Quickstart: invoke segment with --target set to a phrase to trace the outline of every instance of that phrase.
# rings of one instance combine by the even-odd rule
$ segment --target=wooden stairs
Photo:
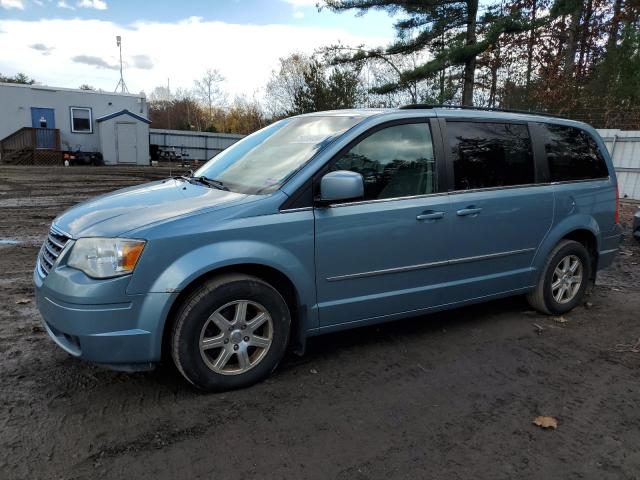
[[[60,133],[59,129],[41,128],[23,127],[0,141],[0,163],[7,165],[63,165],[63,155],[60,146]]]

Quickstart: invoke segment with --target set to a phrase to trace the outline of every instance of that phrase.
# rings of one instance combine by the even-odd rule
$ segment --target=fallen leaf
[[[559,323],[567,323],[568,321],[565,317],[561,316],[557,316],[559,317],[554,317],[553,320]]]
[[[31,302],[31,300],[27,298],[23,298],[16,300],[16,302],[15,303],[20,305],[21,304],[27,304]]]
[[[533,325],[536,329],[536,333],[539,335],[541,335],[544,330],[544,328],[540,325],[536,323],[533,324]]]
[[[315,369],[310,369],[310,373],[312,374],[316,374],[319,372]]]
[[[556,429],[558,424],[556,419],[552,417],[548,416],[539,416],[534,419],[533,423],[538,426],[545,429]]]

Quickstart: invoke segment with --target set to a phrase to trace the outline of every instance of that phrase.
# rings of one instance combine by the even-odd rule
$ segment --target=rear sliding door
[[[528,124],[496,121],[463,120],[459,121],[447,120],[444,136],[451,182],[450,187],[451,214],[450,261],[449,274],[454,287],[450,291],[449,301],[461,301],[502,293],[513,292],[528,287],[534,277],[532,263],[537,249],[552,225],[554,206],[554,196],[550,186],[538,183],[541,173],[536,171],[536,163]]]

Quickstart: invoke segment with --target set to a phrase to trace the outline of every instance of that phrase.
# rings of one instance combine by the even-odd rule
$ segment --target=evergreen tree
[[[527,30],[529,22],[517,10],[504,14],[498,14],[499,10],[490,8],[480,16],[478,0],[455,1],[449,0],[326,0],[327,8],[337,12],[355,9],[362,13],[372,9],[377,9],[385,11],[392,15],[400,14],[400,18],[395,24],[397,38],[395,42],[384,50],[377,50],[371,53],[377,55],[407,54],[418,51],[430,50],[432,54],[429,59],[413,68],[403,71],[400,80],[379,87],[377,92],[382,93],[401,89],[408,82],[430,79],[442,74],[448,67],[461,67],[462,89],[462,105],[473,105],[473,94],[478,56],[494,48],[500,37],[505,34],[511,34]],[[360,60],[368,55],[362,53],[351,57],[353,61]]]
[[[31,85],[35,83],[35,80],[29,77],[23,73],[18,73],[12,77],[3,75],[0,72],[0,83],[9,83],[20,84]]]
[[[266,99],[270,112],[275,118],[326,110],[353,108],[360,104],[361,88],[358,68],[346,66],[330,66],[321,62],[318,58],[295,54],[286,58],[280,60],[281,65],[279,71],[273,72],[272,77],[267,86]]]

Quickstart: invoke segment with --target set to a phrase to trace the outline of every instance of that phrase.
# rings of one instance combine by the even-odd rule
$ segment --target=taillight
[[[615,224],[619,224],[620,222],[620,208],[619,189],[617,183],[616,186],[615,190],[616,196],[616,205],[614,218]]]

